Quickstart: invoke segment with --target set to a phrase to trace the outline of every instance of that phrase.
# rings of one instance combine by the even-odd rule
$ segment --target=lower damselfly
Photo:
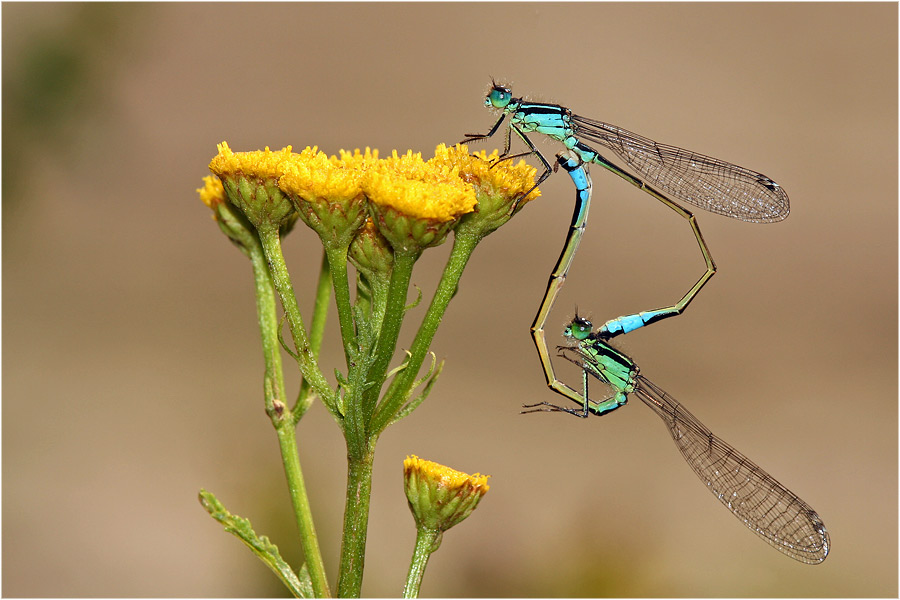
[[[750,529],[775,548],[794,559],[807,564],[818,564],[825,560],[830,549],[829,535],[819,515],[803,500],[726,442],[714,434],[669,394],[642,375],[634,361],[608,343],[609,339],[619,334],[592,330],[591,322],[576,315],[563,332],[568,344],[557,348],[562,356],[582,369],[582,393],[578,408],[563,407],[546,402],[524,405],[525,413],[542,411],[562,412],[586,418],[590,415],[602,416],[625,405],[630,396],[636,396],[662,419],[680,452],[690,467],[724,506]],[[589,399],[589,377],[595,378],[610,387],[613,394],[599,401]]]

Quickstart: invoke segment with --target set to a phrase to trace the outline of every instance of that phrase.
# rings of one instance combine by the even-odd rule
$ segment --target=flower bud
[[[473,512],[482,498],[489,488],[487,481],[488,477],[479,474],[469,475],[430,461],[422,460],[415,456],[408,456],[404,462],[404,475],[405,489],[410,508],[418,527],[443,532],[464,520]]]

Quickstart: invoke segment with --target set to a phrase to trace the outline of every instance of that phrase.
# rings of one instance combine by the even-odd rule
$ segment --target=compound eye
[[[584,340],[589,336],[592,330],[592,323],[587,319],[576,316],[571,323],[569,327],[571,332],[571,336],[578,340]]]
[[[511,99],[511,90],[500,86],[494,86],[486,98],[486,104],[489,104],[497,108],[503,108],[508,105]]]

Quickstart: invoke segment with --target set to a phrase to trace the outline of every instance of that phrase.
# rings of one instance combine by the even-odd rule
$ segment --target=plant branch
[[[463,271],[481,237],[473,235],[461,235],[457,232],[449,258],[428,310],[409,350],[410,354],[405,369],[394,378],[377,409],[369,425],[373,435],[377,436],[392,422],[395,416],[408,399],[411,392],[413,383],[426,356],[433,338],[450,301],[455,293]]]
[[[336,396],[318,366],[315,354],[309,342],[281,249],[280,237],[277,228],[267,228],[259,231],[262,244],[271,274],[290,328],[299,359],[298,364],[302,374],[330,411],[334,414],[337,409]]]
[[[327,255],[323,252],[310,331],[309,340],[313,355],[317,360],[321,349],[331,294],[331,273]],[[299,391],[297,401],[291,411],[296,425],[311,405],[314,398],[308,381],[303,377]]]
[[[311,582],[317,596],[326,598],[330,594],[300,465],[294,430],[294,421],[284,402],[285,392],[278,334],[280,328],[277,315],[273,282],[262,247],[256,243],[247,249],[253,267],[256,292],[258,316],[265,360],[265,371],[264,386],[266,411],[275,426],[279,441],[283,463],[300,536],[300,541],[309,570]]]

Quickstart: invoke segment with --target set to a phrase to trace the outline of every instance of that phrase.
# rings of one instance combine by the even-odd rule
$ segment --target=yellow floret
[[[421,459],[414,455],[406,457],[404,464],[404,472],[409,473],[416,470],[418,475],[450,489],[455,489],[470,486],[477,489],[482,494],[490,489],[487,483],[489,476],[478,474],[470,475],[431,461]]]
[[[261,178],[276,178],[281,176],[282,164],[290,160],[292,156],[292,146],[288,146],[279,151],[272,151],[267,147],[261,151],[240,152],[236,153],[231,150],[225,141],[217,145],[219,153],[210,163],[209,167],[212,172],[221,177],[226,174],[242,174],[255,176]]]
[[[198,193],[202,202],[211,209],[215,209],[217,205],[225,201],[225,192],[222,184],[218,177],[212,176],[203,176],[204,187],[196,190]]]
[[[465,184],[460,179],[440,181],[432,173],[420,173],[420,178],[412,178],[408,176],[413,169],[405,169],[406,173],[390,170],[383,172],[369,171],[363,181],[363,189],[372,202],[378,205],[390,207],[407,216],[439,222],[448,222],[454,220],[467,213],[472,212],[477,201],[471,186]]]
[[[283,173],[278,186],[287,193],[293,193],[309,201],[313,201],[318,198],[326,198],[333,202],[356,197],[361,191],[360,182],[362,172],[352,168],[345,168],[333,157],[329,157],[315,148],[308,148],[299,154],[295,154],[290,161],[283,165]]]

